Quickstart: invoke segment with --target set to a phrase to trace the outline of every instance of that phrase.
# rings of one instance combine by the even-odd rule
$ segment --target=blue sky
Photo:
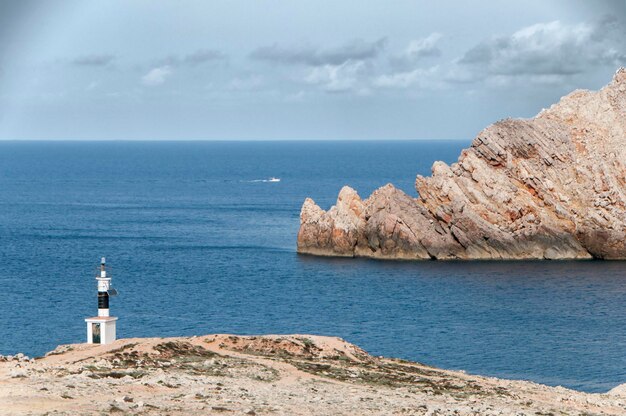
[[[0,3],[0,139],[382,139],[471,138],[489,124],[503,117],[530,117],[576,87],[596,89],[607,83],[616,69],[626,64],[626,1],[536,0],[498,2],[474,1],[313,1],[225,0],[221,1],[177,0],[76,0],[54,1],[23,0]]]

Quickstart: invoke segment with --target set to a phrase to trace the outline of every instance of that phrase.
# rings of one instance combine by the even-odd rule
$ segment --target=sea
[[[626,381],[626,262],[581,261],[451,262],[429,261],[407,262],[312,257],[295,253],[300,206],[310,196],[325,210],[332,206],[342,185],[350,184],[364,197],[389,182],[415,197],[415,174],[428,175],[435,160],[453,163],[469,141],[338,141],[160,142],[0,141],[0,354],[22,353],[39,357],[59,345],[86,341],[85,318],[97,314],[96,270],[103,255],[119,295],[111,298],[111,314],[119,317],[117,337],[161,337],[200,335],[214,333],[257,334],[316,334],[342,337],[373,354],[417,361],[448,369],[460,369],[476,374],[526,380],[590,392],[604,392]]]

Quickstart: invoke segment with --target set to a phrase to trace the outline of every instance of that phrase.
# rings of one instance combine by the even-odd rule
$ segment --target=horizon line
[[[378,141],[399,142],[422,141],[470,141],[474,139],[464,138],[342,138],[309,138],[303,139],[295,138],[283,139],[279,138],[269,139],[265,138],[253,139],[248,138],[236,139],[155,139],[139,139],[135,138],[125,139],[115,139],[117,138],[104,139],[63,138],[63,139],[54,138],[50,139],[30,138],[10,139],[0,138],[0,142],[73,142],[350,142],[369,141],[374,142]]]

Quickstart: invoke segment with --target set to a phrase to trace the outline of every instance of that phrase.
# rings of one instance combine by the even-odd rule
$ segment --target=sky
[[[597,89],[609,82],[616,69],[626,65],[626,0],[421,1],[335,0],[58,0],[0,0],[0,139],[143,140],[404,139],[471,139],[487,125],[505,117],[530,117],[576,88]]]

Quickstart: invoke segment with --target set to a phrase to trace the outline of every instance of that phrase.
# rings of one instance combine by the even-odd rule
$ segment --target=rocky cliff
[[[434,162],[431,177],[416,176],[416,188],[419,196],[416,200],[389,184],[375,191],[369,198],[362,200],[353,188],[345,187],[341,190],[336,205],[326,212],[308,197],[303,204],[297,246],[300,253],[335,256],[357,256],[393,259],[626,259],[626,69],[620,68],[608,85],[596,92],[577,90],[531,119],[508,119],[497,122],[480,132],[468,149],[463,150],[457,162],[449,166],[442,162]]]

